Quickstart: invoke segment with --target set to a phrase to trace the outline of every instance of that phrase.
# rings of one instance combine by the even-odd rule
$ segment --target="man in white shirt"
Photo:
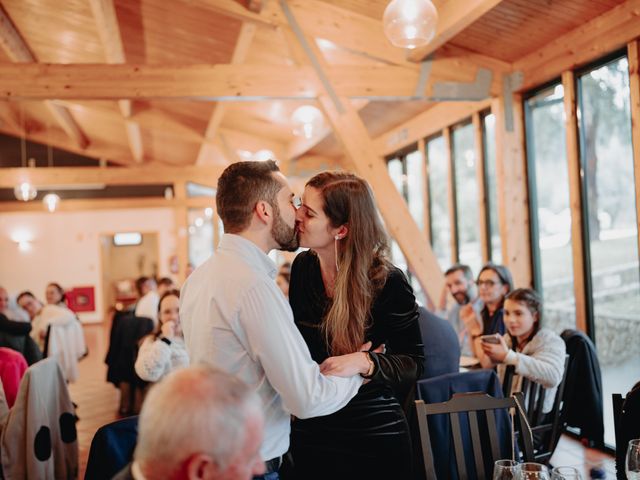
[[[228,167],[219,178],[216,199],[217,208],[225,230],[216,253],[189,276],[182,290],[180,312],[186,345],[192,363],[206,363],[235,375],[252,387],[260,395],[265,413],[265,436],[260,452],[266,463],[265,475],[253,478],[277,480],[281,457],[289,448],[290,414],[303,418],[326,415],[341,409],[357,392],[364,380],[359,376],[344,378],[323,376],[310,355],[308,348],[294,323],[291,309],[275,281],[277,266],[267,255],[272,249],[295,250],[298,244],[295,222],[294,196],[286,179],[273,161],[260,162],[238,162]]]
[[[457,332],[461,349],[461,354],[465,356],[473,356],[473,351],[471,347],[471,338],[462,317],[472,309],[479,314],[484,305],[478,294],[478,290],[471,270],[469,266],[462,264],[453,264],[445,273],[445,286],[441,296],[438,314],[442,317],[447,319]],[[456,302],[447,310],[447,299],[449,292]]]
[[[158,321],[157,317],[158,313],[159,297],[155,280],[153,278],[145,277],[140,277],[136,282],[136,287],[138,290],[140,297],[136,305],[135,312],[135,316],[149,318],[153,320],[154,328],[158,326]]]

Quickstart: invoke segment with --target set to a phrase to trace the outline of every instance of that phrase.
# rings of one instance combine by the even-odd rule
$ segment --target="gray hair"
[[[153,386],[146,398],[139,419],[139,433],[134,458],[142,467],[167,474],[176,469],[194,453],[207,453],[222,470],[226,469],[229,461],[245,443],[246,421],[254,415],[262,416],[262,407],[258,396],[245,384],[235,377],[206,365],[197,365],[175,371]]]

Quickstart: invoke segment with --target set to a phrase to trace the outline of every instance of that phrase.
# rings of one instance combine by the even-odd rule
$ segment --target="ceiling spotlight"
[[[323,123],[323,115],[319,109],[310,105],[305,105],[296,109],[293,113],[291,119],[293,126],[293,133],[298,136],[303,136],[308,139],[312,138],[320,129]]]
[[[14,188],[14,194],[17,199],[23,201],[29,201],[34,199],[37,194],[37,190],[34,186],[27,182],[22,182]]]
[[[43,197],[43,202],[49,212],[51,213],[55,212],[55,211],[59,205],[61,199],[60,198],[57,194],[53,193],[49,193]]]
[[[438,19],[437,11],[431,0],[392,0],[385,9],[383,16],[383,23],[384,33],[394,46],[411,49],[427,44],[434,38],[436,31]]]

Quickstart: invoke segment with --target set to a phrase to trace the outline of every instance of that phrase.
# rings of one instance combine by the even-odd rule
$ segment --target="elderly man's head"
[[[134,458],[147,480],[169,479],[247,480],[264,472],[265,467],[259,452],[262,441],[264,419],[259,398],[241,381],[227,374],[204,365],[177,370],[152,388],[144,403],[139,421],[139,436]]]

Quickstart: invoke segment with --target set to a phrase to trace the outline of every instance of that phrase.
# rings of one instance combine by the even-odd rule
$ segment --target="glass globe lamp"
[[[389,3],[384,12],[383,17],[383,23],[384,33],[394,46],[411,49],[427,44],[434,38],[436,31],[438,19],[437,11],[431,0],[394,0]]]

